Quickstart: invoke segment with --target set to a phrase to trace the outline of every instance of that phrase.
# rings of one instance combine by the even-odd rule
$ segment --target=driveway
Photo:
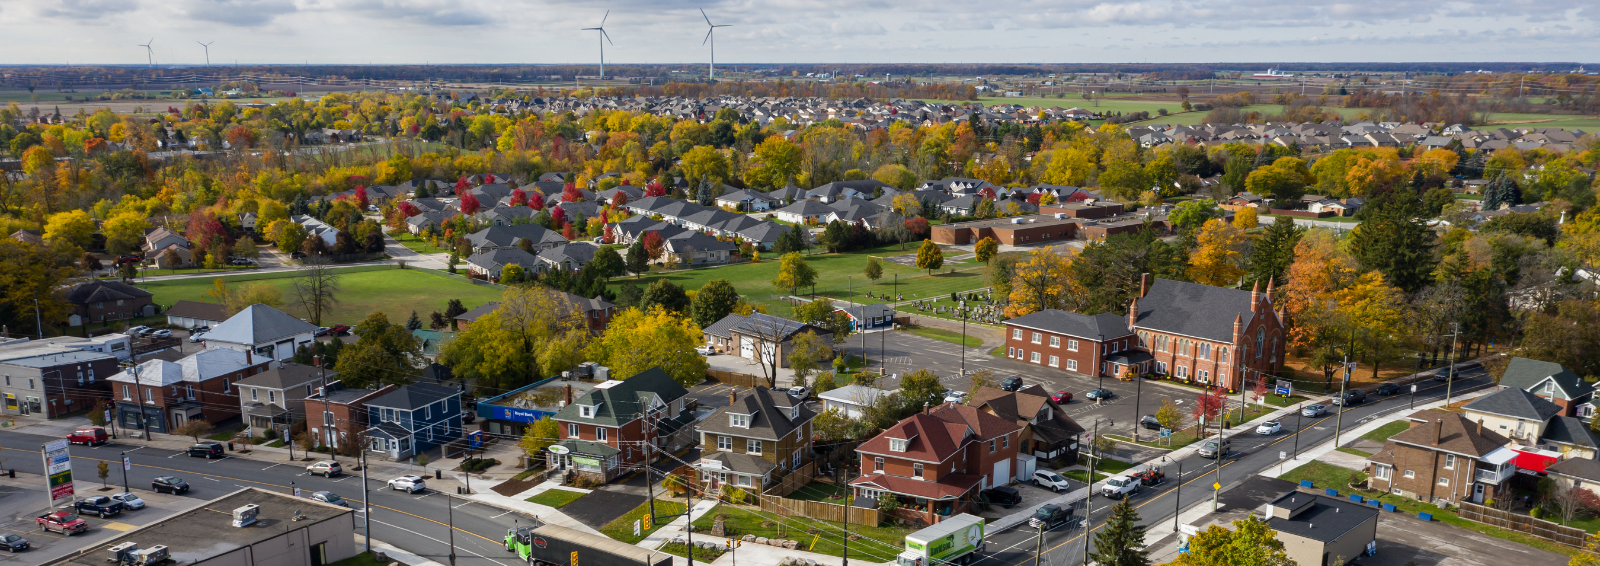
[[[1412,563],[1421,566],[1444,564],[1454,566],[1496,566],[1545,564],[1554,565],[1567,563],[1567,557],[1472,531],[1436,522],[1425,522],[1410,516],[1381,512],[1378,527],[1378,555],[1359,559],[1355,563],[1370,566],[1405,566]]]
[[[646,502],[646,496],[616,491],[597,490],[562,508],[561,511],[570,517],[592,528],[598,529]]]

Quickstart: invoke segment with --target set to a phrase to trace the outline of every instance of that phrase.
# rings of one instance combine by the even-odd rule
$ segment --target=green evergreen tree
[[[1482,196],[1481,209],[1485,211],[1498,210],[1502,205],[1509,206],[1521,204],[1521,192],[1516,182],[1507,175],[1500,175],[1486,185]]]
[[[1094,549],[1091,560],[1100,566],[1150,566],[1148,551],[1144,546],[1145,527],[1139,524],[1140,517],[1126,498],[1112,508],[1110,517],[1096,535]]]
[[[616,246],[604,245],[598,249],[590,263],[586,264],[585,271],[599,277],[607,279],[623,274],[627,268],[623,259],[616,251]]]
[[[1297,226],[1292,217],[1279,216],[1264,231],[1253,247],[1249,262],[1249,279],[1265,286],[1270,280],[1280,285],[1286,282],[1285,277],[1288,267],[1294,262],[1294,249],[1305,229]]]
[[[422,322],[418,314],[415,310],[412,310],[410,316],[405,324],[405,328],[408,332],[417,330],[422,327]]]
[[[658,279],[650,284],[645,290],[640,303],[641,310],[646,310],[658,305],[674,313],[684,313],[690,306],[690,300],[683,288],[665,279]]]
[[[643,238],[638,238],[629,247],[626,256],[626,270],[640,276],[648,270],[649,264],[649,255],[643,244]]]
[[[1363,269],[1380,271],[1387,283],[1408,292],[1415,292],[1431,281],[1435,260],[1432,253],[1438,237],[1433,230],[1422,222],[1425,212],[1419,199],[1407,191],[1389,191],[1370,199],[1363,209],[1362,224],[1353,230],[1350,250]]]

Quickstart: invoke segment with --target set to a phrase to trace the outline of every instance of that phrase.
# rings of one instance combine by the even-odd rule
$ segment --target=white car
[[[197,333],[191,333],[189,340],[192,343],[198,343],[204,341],[206,333],[204,332]]]
[[[1037,485],[1058,492],[1065,490],[1070,489],[1070,485],[1066,479],[1060,475],[1052,471],[1044,470],[1038,470],[1033,475],[1033,482]]]
[[[1281,430],[1281,422],[1266,422],[1261,424],[1257,427],[1255,432],[1260,435],[1273,435],[1279,433]]]
[[[387,482],[388,487],[393,490],[407,491],[409,493],[413,493],[425,490],[426,486],[423,478],[413,475],[408,475],[392,479]]]
[[[967,393],[963,391],[947,390],[947,391],[943,400],[946,403],[952,403],[961,404],[965,403]]]
[[[703,356],[710,356],[715,355],[715,351],[712,347],[708,346],[703,346],[695,348],[696,353]]]
[[[1303,417],[1314,418],[1322,416],[1326,410],[1326,406],[1319,404],[1316,404],[1307,406],[1302,409],[1301,413]]]
[[[144,331],[150,330],[150,327],[143,325],[138,326],[130,327],[124,333],[131,336],[141,336]]]
[[[124,508],[132,510],[141,509],[145,507],[145,502],[135,494],[129,493],[123,493],[110,496],[112,500],[122,503]]]
[[[171,330],[162,329],[164,330],[157,330],[150,333],[149,335],[156,338],[170,338],[173,334]]]

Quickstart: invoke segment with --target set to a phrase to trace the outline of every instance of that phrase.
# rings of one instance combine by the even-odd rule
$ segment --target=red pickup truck
[[[69,535],[86,531],[88,525],[86,521],[78,517],[75,513],[68,511],[59,511],[37,517],[36,522],[43,531],[54,531]]]

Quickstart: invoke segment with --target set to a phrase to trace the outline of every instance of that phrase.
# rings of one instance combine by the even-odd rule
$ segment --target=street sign
[[[1415,393],[1416,393],[1418,388],[1416,384],[1412,384],[1410,387],[1410,392],[1414,394]]]
[[[1214,483],[1213,486],[1214,490],[1220,490],[1221,485],[1219,484],[1221,483]]]
[[[1275,394],[1285,396],[1289,396],[1293,395],[1293,383],[1286,380],[1279,380],[1276,384],[1274,391]]]
[[[1287,459],[1287,452],[1285,451],[1280,451],[1279,457],[1281,461],[1282,460]]]
[[[637,537],[641,536],[641,521],[636,519],[633,523],[633,536]]]
[[[1163,438],[1169,438],[1172,434],[1172,429],[1163,427],[1160,431],[1160,436]]]
[[[131,471],[131,461],[128,457],[124,456],[122,459],[122,464],[125,471]]]
[[[473,431],[468,433],[468,449],[478,449],[483,446],[484,432],[480,430],[478,431]]]

